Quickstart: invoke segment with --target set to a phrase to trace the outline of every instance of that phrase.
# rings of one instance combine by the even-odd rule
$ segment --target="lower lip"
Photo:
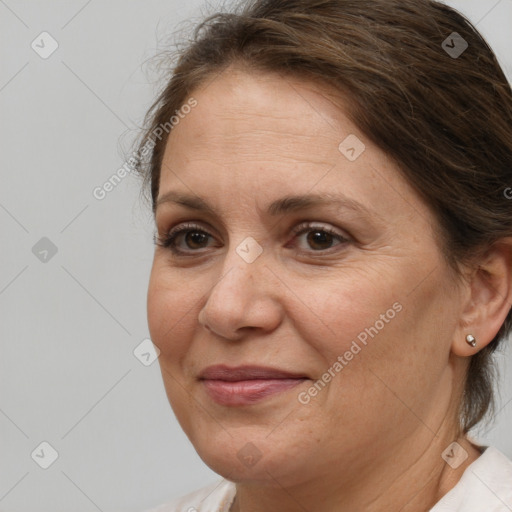
[[[217,403],[221,405],[232,406],[237,406],[250,405],[258,402],[268,397],[291,389],[307,379],[260,379],[240,381],[203,380],[206,391],[211,398]]]

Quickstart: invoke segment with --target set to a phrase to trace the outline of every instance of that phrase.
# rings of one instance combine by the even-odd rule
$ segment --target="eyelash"
[[[200,233],[211,237],[212,235],[199,225],[195,224],[181,224],[162,236],[155,235],[154,240],[155,245],[168,249],[176,256],[188,256],[200,254],[202,250],[192,250],[184,251],[177,248],[176,239],[181,235],[191,232]],[[294,239],[305,233],[314,231],[327,233],[340,243],[325,250],[320,250],[316,251],[312,249],[308,251],[302,249],[298,252],[319,253],[324,253],[331,252],[333,248],[339,245],[345,245],[352,240],[342,235],[332,228],[312,222],[308,223],[304,222],[292,230]]]

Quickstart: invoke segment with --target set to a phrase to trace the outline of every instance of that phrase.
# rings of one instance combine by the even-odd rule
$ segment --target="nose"
[[[282,321],[283,311],[277,292],[279,288],[272,273],[267,267],[262,257],[251,263],[246,263],[235,253],[228,255],[224,261],[222,276],[218,277],[216,282],[209,292],[205,303],[198,316],[199,323],[205,328],[223,339],[235,341],[242,339],[249,332],[261,331],[261,333],[269,333],[276,329]]]

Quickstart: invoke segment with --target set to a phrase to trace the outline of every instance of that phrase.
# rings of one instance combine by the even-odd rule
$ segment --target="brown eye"
[[[215,237],[198,226],[191,224],[184,224],[175,228],[170,232],[155,238],[155,243],[160,246],[169,249],[176,255],[187,255],[201,254],[203,249],[207,249],[220,246]]]
[[[204,248],[208,246],[209,236],[207,233],[200,231],[188,231],[185,235],[184,239],[186,246],[190,249],[199,249]]]
[[[324,251],[326,252],[339,246],[344,246],[350,242],[350,238],[344,236],[343,231],[339,232],[336,228],[326,225],[313,224],[309,223],[305,223],[298,226],[294,231],[295,237],[291,243],[302,252],[315,252],[320,253]]]
[[[323,250],[328,249],[332,247],[335,240],[333,235],[327,232],[320,230],[313,230],[308,233],[307,237],[307,241],[312,250]]]

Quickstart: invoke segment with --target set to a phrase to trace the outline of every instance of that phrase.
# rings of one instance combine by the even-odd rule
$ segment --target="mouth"
[[[210,398],[218,404],[228,406],[243,406],[257,403],[269,397],[289,390],[308,379],[307,375],[288,372],[283,370],[258,366],[246,366],[230,367],[223,365],[209,366],[199,374],[199,378]]]

